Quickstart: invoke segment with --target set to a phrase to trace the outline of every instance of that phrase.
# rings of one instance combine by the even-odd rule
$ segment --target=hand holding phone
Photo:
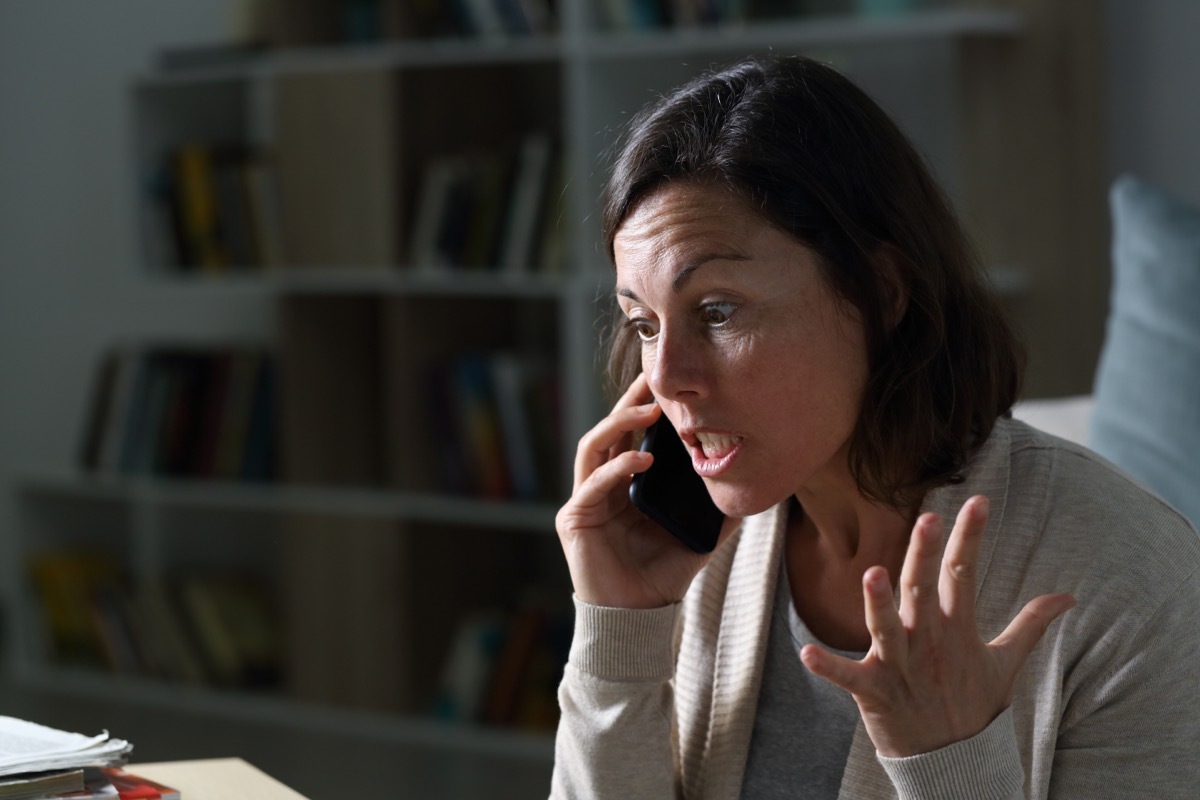
[[[698,553],[709,553],[716,547],[725,515],[713,503],[702,478],[693,469],[686,447],[665,414],[647,429],[641,449],[653,453],[654,461],[648,471],[634,475],[630,487],[630,499],[637,508]]]

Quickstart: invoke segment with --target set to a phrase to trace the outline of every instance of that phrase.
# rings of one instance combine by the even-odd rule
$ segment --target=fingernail
[[[644,414],[648,413],[652,411],[657,407],[657,403],[648,403],[638,407],[638,411]]]
[[[868,585],[872,590],[883,591],[887,589],[887,583],[888,579],[886,570],[878,569],[868,575]]]

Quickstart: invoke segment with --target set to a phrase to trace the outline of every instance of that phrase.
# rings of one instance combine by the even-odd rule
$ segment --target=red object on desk
[[[182,800],[180,791],[157,782],[117,768],[100,768],[95,780],[89,775],[86,790],[55,796],[55,800]]]
[[[180,800],[181,796],[179,791],[149,779],[129,773],[119,769],[106,768],[102,771],[117,790],[120,800]]]

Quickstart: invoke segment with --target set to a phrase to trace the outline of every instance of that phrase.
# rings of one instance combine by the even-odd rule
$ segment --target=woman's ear
[[[902,251],[894,243],[883,243],[877,247],[872,256],[881,284],[881,308],[884,314],[884,329],[889,332],[895,328],[905,316],[909,299],[909,290],[905,277],[904,266],[907,260]]]

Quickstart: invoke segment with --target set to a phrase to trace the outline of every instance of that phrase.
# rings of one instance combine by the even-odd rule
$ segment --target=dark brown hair
[[[633,119],[606,186],[603,230],[611,259],[615,234],[636,203],[668,180],[698,180],[738,195],[767,220],[815,252],[829,287],[858,310],[865,330],[870,372],[850,450],[850,468],[863,495],[893,506],[915,503],[930,489],[957,480],[971,452],[988,437],[997,417],[1008,413],[1019,392],[1024,356],[979,266],[977,257],[946,197],[905,135],[865,92],[834,69],[802,56],[749,59],[722,71],[703,74],[641,112]],[[640,347],[628,326],[613,325],[607,366],[613,390],[623,390],[640,372]],[[892,309],[898,289],[908,301],[898,322]]]

